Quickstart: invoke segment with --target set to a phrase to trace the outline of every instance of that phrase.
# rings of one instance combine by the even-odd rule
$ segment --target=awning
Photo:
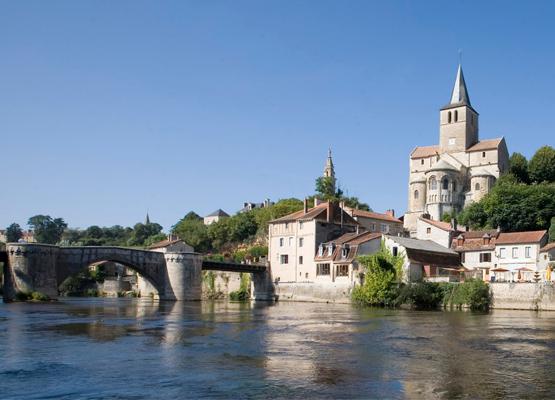
[[[515,269],[518,271],[529,272],[533,272],[533,270],[526,267],[522,267]]]
[[[496,272],[509,272],[509,270],[504,268],[494,268],[496,269],[492,269],[489,271]]]

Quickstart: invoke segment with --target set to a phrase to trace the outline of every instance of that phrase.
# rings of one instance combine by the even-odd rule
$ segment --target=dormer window
[[[331,256],[333,253],[333,246],[334,248],[333,244],[329,244],[328,247],[328,256]]]
[[[323,244],[320,244],[318,250],[318,254],[320,257],[323,256],[324,251],[324,247]]]
[[[347,258],[350,250],[350,246],[347,244],[343,246],[342,251],[342,258],[345,259]]]

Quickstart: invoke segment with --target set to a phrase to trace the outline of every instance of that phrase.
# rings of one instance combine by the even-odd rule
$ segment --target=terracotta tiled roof
[[[387,214],[378,213],[355,209],[349,209],[352,214],[354,217],[365,218],[382,220],[392,222],[398,223],[402,223],[399,219]]]
[[[328,203],[324,203],[310,209],[305,213],[301,210],[277,219],[270,221],[270,223],[290,222],[297,221],[307,221],[314,220],[327,221],[328,213]],[[350,225],[354,226],[358,225],[358,222],[352,218],[349,214],[340,208],[338,204],[331,203],[329,207],[333,207],[333,223],[338,224]]]
[[[545,252],[549,251],[553,249],[555,249],[555,242],[550,242],[552,243],[549,243],[540,249],[541,252]]]
[[[451,224],[446,222],[433,220],[427,219],[428,218],[419,217],[420,220],[431,225],[443,230],[447,231],[451,231],[452,229]]]
[[[373,240],[380,238],[381,238],[382,234],[381,233],[373,232],[366,232],[359,234],[346,242],[352,245],[359,245],[368,241]]]
[[[461,263],[460,262],[460,256],[456,253],[452,254],[441,252],[432,252],[424,250],[406,248],[407,256],[411,261],[423,264],[424,265],[442,266],[445,267],[459,267]]]
[[[167,239],[159,242],[157,242],[155,243],[150,246],[149,245],[149,249],[163,248],[179,242],[181,242],[181,240],[180,239],[170,240]]]
[[[547,234],[547,230],[542,230],[540,231],[514,232],[500,233],[497,239],[497,245],[506,244],[534,243],[540,243]]]
[[[322,256],[318,256],[318,250],[315,257],[315,261],[332,261],[336,263],[350,263],[355,259],[358,254],[358,248],[361,244],[371,240],[381,238],[382,234],[373,232],[364,232],[362,233],[347,233],[332,241],[324,243],[324,252]],[[327,246],[331,243],[333,243],[335,248],[331,256],[329,256]],[[346,257],[343,257],[342,249],[346,246],[350,247]]]
[[[484,140],[480,141],[472,146],[468,149],[465,151],[470,152],[481,151],[497,149],[502,141],[503,141],[503,138],[495,138],[497,139]]]
[[[484,244],[484,240],[481,238],[465,239],[465,240],[462,246],[458,246],[457,238],[453,239],[452,246],[453,249],[458,252],[494,250],[495,248],[495,240],[496,240],[493,236],[490,240],[489,244]]]
[[[500,232],[496,230],[482,230],[480,231],[469,231],[461,232],[461,235],[466,239],[474,239],[479,238],[481,239],[485,234],[489,234],[492,238],[496,238],[499,236]]]
[[[411,158],[413,159],[420,158],[424,158],[432,156],[439,152],[439,148],[438,144],[433,146],[420,146],[415,148],[411,154]]]

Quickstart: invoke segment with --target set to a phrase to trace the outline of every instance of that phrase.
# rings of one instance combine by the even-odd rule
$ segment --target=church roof
[[[473,177],[480,176],[494,176],[493,174],[484,168],[472,168],[471,172],[471,176]]]
[[[428,171],[441,170],[450,170],[459,171],[459,169],[454,166],[443,159],[441,159],[441,160],[428,170]]]
[[[475,144],[466,150],[467,152],[471,152],[489,150],[497,149],[501,143],[504,139],[505,138],[494,138],[496,139],[482,140],[480,141]]]
[[[470,100],[468,91],[464,77],[462,67],[459,63],[456,79],[452,92],[450,102],[445,106],[441,109],[454,108],[452,107],[465,106],[472,108]]]
[[[411,158],[413,159],[420,158],[426,158],[434,155],[439,152],[439,148],[438,144],[433,146],[419,146],[414,149],[411,154]]]

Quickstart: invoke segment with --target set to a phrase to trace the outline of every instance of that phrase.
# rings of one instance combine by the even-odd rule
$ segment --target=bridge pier
[[[164,289],[164,294],[160,293],[160,298],[164,300],[201,300],[202,270],[202,255],[194,253],[165,253],[168,281]]]
[[[275,288],[272,279],[271,273],[268,268],[267,270],[260,272],[254,272],[251,274],[252,278],[252,294],[251,299],[258,301],[275,301]]]
[[[8,261],[5,267],[4,286],[3,290],[4,302],[11,302],[17,300],[17,296],[18,292],[25,293],[39,292],[52,298],[56,298],[58,294],[57,285],[56,263],[60,247],[47,245],[36,245],[28,246],[20,244],[7,244],[6,249]]]

